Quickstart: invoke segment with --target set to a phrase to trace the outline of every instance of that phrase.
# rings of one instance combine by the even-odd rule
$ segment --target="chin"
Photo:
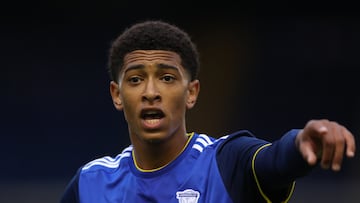
[[[146,142],[150,144],[159,144],[163,142],[163,140],[161,139],[147,139]]]
[[[145,136],[142,137],[145,142],[152,144],[159,144],[165,141],[167,138],[163,133],[157,132],[144,132]]]

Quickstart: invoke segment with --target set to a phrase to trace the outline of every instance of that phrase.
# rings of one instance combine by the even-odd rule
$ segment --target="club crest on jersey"
[[[187,190],[181,191],[176,192],[176,197],[179,201],[179,203],[197,203],[200,196],[200,193],[197,191],[190,189],[185,189]]]

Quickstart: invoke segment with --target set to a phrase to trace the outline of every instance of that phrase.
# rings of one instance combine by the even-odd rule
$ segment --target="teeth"
[[[158,123],[159,123],[160,119],[148,119],[146,120],[145,121],[145,122],[152,125]]]

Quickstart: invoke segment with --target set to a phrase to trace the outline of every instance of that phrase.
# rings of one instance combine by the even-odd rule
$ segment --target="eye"
[[[133,84],[137,84],[141,82],[143,80],[141,78],[137,76],[132,76],[134,77],[130,77],[128,80],[129,83]]]
[[[169,83],[174,81],[175,79],[175,77],[170,75],[165,75],[160,79],[163,80],[165,82]]]

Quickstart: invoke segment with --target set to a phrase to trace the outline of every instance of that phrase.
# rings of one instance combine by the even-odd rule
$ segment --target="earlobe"
[[[110,92],[113,102],[114,106],[117,110],[121,111],[123,108],[122,102],[120,98],[120,93],[119,86],[116,82],[112,81],[110,83]]]
[[[187,109],[190,109],[194,107],[196,103],[197,99],[200,89],[200,84],[199,80],[195,80],[189,83],[188,92],[188,97],[186,103]]]

